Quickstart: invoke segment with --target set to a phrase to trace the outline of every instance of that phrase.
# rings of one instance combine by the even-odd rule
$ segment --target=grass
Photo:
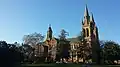
[[[25,64],[21,66],[25,67],[82,67],[84,65],[78,64]],[[120,65],[90,65],[90,67],[120,67]]]
[[[24,64],[21,66],[26,67],[57,67],[55,65],[57,64]]]

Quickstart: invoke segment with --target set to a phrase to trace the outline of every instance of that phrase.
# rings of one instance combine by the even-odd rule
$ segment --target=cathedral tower
[[[98,58],[99,54],[98,55],[99,51],[98,53],[99,49],[99,40],[98,33],[98,29],[95,23],[94,18],[92,13],[90,17],[87,6],[86,4],[84,15],[84,20],[82,22],[82,29],[84,37],[85,41],[86,39],[87,44],[86,48],[87,47],[90,49],[89,54],[93,55],[92,56],[92,62],[94,62],[98,63],[100,61],[98,60],[99,56]]]

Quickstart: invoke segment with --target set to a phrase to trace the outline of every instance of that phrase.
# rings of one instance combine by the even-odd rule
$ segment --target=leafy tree
[[[100,59],[100,64],[104,64],[104,59],[103,50],[105,42],[104,40],[100,40],[99,42],[100,46],[100,57],[99,55]]]
[[[59,34],[60,40],[65,40],[66,39],[66,35],[67,36],[70,34],[68,32],[63,29],[62,28],[60,35]]]
[[[24,54],[25,59],[23,60],[28,61],[29,61],[33,62],[34,60],[33,61],[34,57],[34,47],[33,49],[30,45],[26,44],[21,44],[23,45],[19,47],[19,48],[22,54],[23,52]]]
[[[109,63],[107,64],[114,64],[114,60],[119,60],[120,59],[119,55],[120,57],[120,48],[119,44],[118,44],[113,41],[106,41],[104,44],[104,48],[103,46],[102,51],[103,55],[102,53],[104,60],[105,61]]]
[[[0,63],[1,65],[6,67],[6,65],[11,66],[9,67],[14,67],[15,64],[16,66],[16,62],[18,66],[18,62],[19,64],[23,59],[25,57],[21,56],[24,55],[17,49],[19,48],[15,46],[17,45],[12,44],[8,44],[4,41],[0,41],[0,60],[1,58]]]
[[[68,57],[68,53],[69,47],[70,46],[68,40],[67,42],[66,36],[69,35],[68,32],[67,32],[63,29],[62,29],[60,34],[59,37],[59,43],[57,47],[58,48],[57,53],[58,53],[57,57],[62,58],[62,59],[66,57]]]
[[[14,46],[15,44],[18,48],[20,45],[20,43],[16,42],[14,42]]]
[[[38,33],[34,32],[36,33],[33,33],[28,35],[24,35],[23,40],[25,44],[28,44],[33,46],[34,45],[35,45],[40,42],[43,41],[44,37],[42,34]]]
[[[107,43],[103,40],[99,40],[100,46],[100,48],[104,48],[104,44]]]
[[[6,41],[0,41],[0,48],[7,48],[5,49],[9,48],[9,45],[7,45]]]

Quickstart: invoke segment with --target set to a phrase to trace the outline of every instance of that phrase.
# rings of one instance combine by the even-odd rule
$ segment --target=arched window
[[[85,29],[83,29],[83,36],[86,37]]]
[[[87,38],[89,35],[89,29],[87,27],[86,31],[87,29]]]

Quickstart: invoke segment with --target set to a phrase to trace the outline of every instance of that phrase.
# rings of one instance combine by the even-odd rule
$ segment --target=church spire
[[[87,3],[85,7],[84,18],[84,25],[85,25],[89,24],[90,18],[87,6]]]
[[[92,13],[91,12],[90,21],[94,22],[94,18]]]
[[[52,31],[51,24],[49,24],[49,27],[47,33],[47,40],[51,40],[52,38]]]
[[[84,17],[88,17],[89,15],[88,8],[87,7],[87,3],[85,7]]]
[[[49,24],[49,28],[48,31],[51,32],[52,32],[51,24]]]

